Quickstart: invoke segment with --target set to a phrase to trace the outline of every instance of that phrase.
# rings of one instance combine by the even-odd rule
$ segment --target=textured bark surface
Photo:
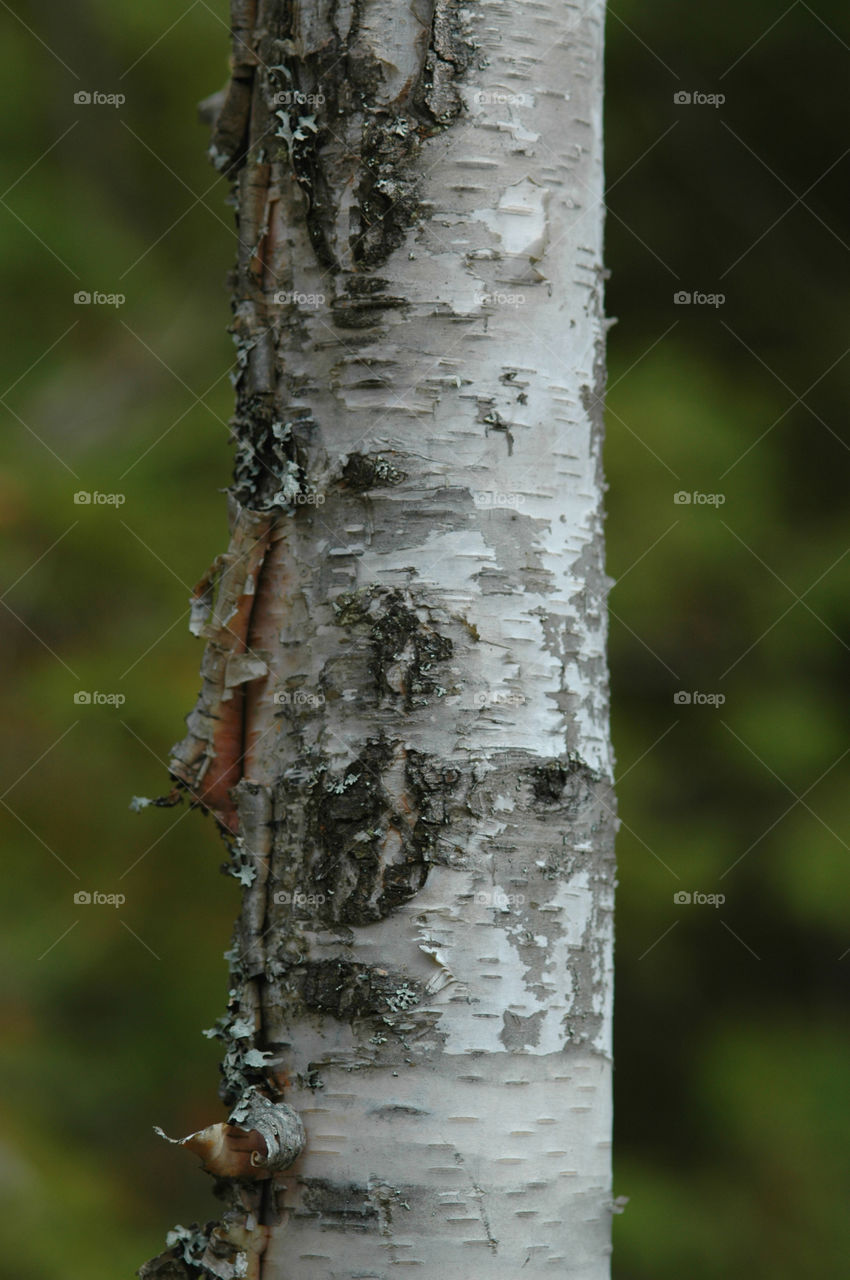
[[[202,690],[172,764],[174,777],[219,820],[245,899],[231,954],[231,1003],[217,1030],[226,1046],[222,1088],[233,1138],[257,1093],[296,1109],[307,1133],[304,1151],[286,1172],[222,1180],[223,1222],[172,1233],[169,1251],[143,1269],[145,1275],[261,1276],[268,1280],[377,1280],[409,1267],[425,1280],[488,1280],[555,1275],[600,1280],[609,1274],[611,929],[614,827],[608,730],[600,454],[603,365],[601,107],[602,5],[488,3],[466,10],[446,0],[233,0],[233,78],[215,113],[212,160],[234,180],[241,251],[234,276],[233,331],[239,358],[230,547],[196,588],[193,630],[206,638]]]

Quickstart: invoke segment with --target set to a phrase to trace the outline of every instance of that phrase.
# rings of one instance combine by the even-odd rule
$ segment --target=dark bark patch
[[[451,766],[447,766],[433,757],[413,750],[407,750],[407,781],[417,801],[418,819],[413,834],[414,844],[423,856],[433,854],[438,829],[450,822],[449,798],[455,791],[461,780],[460,770]]]
[[[455,82],[469,64],[474,50],[468,34],[464,29],[461,16],[461,6],[454,0],[437,0],[422,85],[422,98],[430,114],[439,125],[448,125],[462,112],[462,102]]]
[[[319,1219],[322,1229],[361,1232],[380,1230],[379,1214],[370,1196],[368,1188],[351,1183],[334,1183],[326,1179],[303,1177],[300,1181],[304,1210],[295,1210],[294,1217],[309,1216]]]
[[[412,837],[417,819],[394,765],[396,753],[386,741],[370,742],[340,780],[326,781],[313,795],[310,818],[318,847],[312,882],[325,899],[320,913],[342,924],[363,924],[381,919],[423,887],[429,871]]]
[[[405,298],[388,293],[389,281],[376,276],[363,276],[351,275],[346,279],[344,290],[334,298],[331,308],[332,319],[339,328],[360,329],[371,327],[386,309],[404,309],[408,304]]]
[[[393,119],[381,118],[367,120],[363,127],[361,145],[361,176],[358,191],[359,228],[353,247],[354,261],[366,266],[380,265],[402,244],[408,231],[416,222],[419,212],[418,181],[415,164],[420,142],[416,118],[401,113]]]
[[[301,998],[305,1008],[347,1022],[360,1018],[381,1018],[406,1011],[421,1002],[423,989],[420,984],[408,981],[402,975],[372,966],[337,959],[311,963],[303,967],[299,981]]]
[[[342,472],[342,480],[348,488],[361,493],[372,489],[399,485],[407,478],[406,473],[393,465],[386,457],[377,454],[367,455],[352,452],[348,457]]]
[[[424,887],[440,827],[448,822],[447,798],[460,781],[459,771],[441,765],[425,755],[382,739],[371,741],[340,777],[333,779],[324,774],[313,786],[307,809],[307,831],[314,847],[306,873],[315,892],[318,917],[352,925],[369,923],[384,918]]]
[[[222,171],[239,166],[244,159],[247,150],[254,76],[253,69],[247,69],[243,76],[233,75],[226,90],[223,101],[212,108],[215,113],[209,152],[209,157],[215,168]]]
[[[315,836],[316,852],[310,875],[320,898],[319,914],[343,924],[366,924],[383,918],[418,892],[428,877],[428,853],[433,842],[433,816],[419,811],[424,799],[418,763],[407,758],[403,749],[382,740],[370,742],[339,780],[324,780],[313,792],[309,809],[309,829]]]
[[[198,1274],[197,1268],[188,1264],[182,1260],[176,1249],[171,1249],[142,1265],[136,1273],[140,1280],[197,1280]]]
[[[380,694],[401,697],[407,710],[426,704],[429,696],[444,692],[433,672],[435,664],[448,660],[453,654],[453,642],[421,619],[412,602],[402,591],[371,587],[342,595],[334,603],[337,624],[362,629],[368,633],[372,649],[371,670]]]
[[[534,799],[543,803],[556,803],[562,800],[563,794],[569,780],[577,775],[582,775],[589,781],[596,781],[597,775],[576,753],[570,753],[565,760],[554,759],[533,767],[530,771]]]

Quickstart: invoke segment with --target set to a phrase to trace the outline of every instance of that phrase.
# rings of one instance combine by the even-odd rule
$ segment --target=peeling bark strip
[[[187,719],[189,733],[186,739],[175,747],[170,769],[175,778],[186,785],[197,800],[215,812],[224,825],[234,830],[236,815],[230,792],[241,778],[244,743],[244,683],[266,673],[265,660],[249,646],[249,631],[259,575],[269,544],[271,517],[236,507],[230,549],[224,556],[219,557],[195,589],[192,601],[191,630],[208,641],[201,667],[203,683],[196,708]]]
[[[448,0],[234,0],[231,85],[202,107],[213,123],[211,159],[233,182],[239,237],[231,322],[237,357],[230,547],[196,588],[192,629],[206,639],[201,692],[171,766],[176,781],[217,817],[245,898],[230,954],[230,1004],[211,1034],[224,1043],[222,1092],[229,1118],[183,1141],[203,1155],[227,1207],[220,1223],[173,1230],[167,1252],[141,1270],[143,1276],[262,1276],[263,1280],[380,1280],[410,1266],[425,1280],[507,1280],[557,1275],[596,1280],[609,1276],[611,929],[614,819],[608,729],[600,410],[603,387],[601,76],[603,5],[489,0],[472,10]],[[290,1168],[272,1159],[258,1115],[292,1115],[301,1116],[307,1144]]]

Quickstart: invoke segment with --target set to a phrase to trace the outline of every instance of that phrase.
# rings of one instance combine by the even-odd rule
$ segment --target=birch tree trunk
[[[601,94],[603,5],[491,0],[466,10],[447,0],[233,0],[232,81],[214,113],[213,161],[233,178],[240,236],[231,325],[238,353],[230,546],[196,590],[193,630],[206,638],[202,691],[171,765],[178,784],[217,818],[245,898],[231,953],[231,1002],[216,1031],[226,1044],[222,1089],[231,1120],[187,1141],[221,1177],[222,1222],[176,1231],[143,1276],[261,1276],[266,1280],[381,1280],[409,1269],[423,1280],[512,1280],[554,1275],[599,1280],[609,1274],[611,929],[614,827],[608,728],[600,451],[603,372]]]

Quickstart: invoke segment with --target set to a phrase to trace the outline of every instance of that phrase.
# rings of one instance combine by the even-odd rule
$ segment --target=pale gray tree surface
[[[603,371],[601,93],[603,5],[366,1],[331,5],[309,0],[234,0],[231,84],[205,107],[214,119],[212,161],[233,180],[241,249],[233,283],[233,333],[238,353],[230,546],[196,588],[192,630],[205,638],[202,691],[171,765],[180,786],[216,816],[245,898],[232,949],[230,1005],[217,1030],[225,1046],[222,1089],[230,1120],[188,1141],[221,1180],[222,1222],[176,1231],[144,1276],[261,1276],[268,1280],[376,1280],[411,1269],[425,1280],[608,1276],[610,1245],[610,1037],[614,811],[608,725],[600,456]]]

